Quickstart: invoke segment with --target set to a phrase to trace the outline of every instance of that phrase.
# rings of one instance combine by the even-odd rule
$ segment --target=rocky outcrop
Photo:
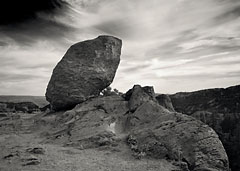
[[[240,85],[236,86],[235,86],[224,89],[225,88],[210,89],[197,91],[195,92],[183,92],[177,93],[173,95],[170,95],[175,110],[180,111],[187,114],[191,114],[197,111],[202,111],[207,110],[211,112],[226,113],[239,113],[240,109]]]
[[[174,111],[173,112],[175,111],[173,106],[172,103],[171,99],[168,95],[162,94],[158,95],[157,94],[156,98],[159,104],[164,107],[170,111]]]
[[[54,142],[58,141],[67,145],[76,146],[85,149],[90,148],[94,148],[109,145],[107,146],[115,145],[118,140],[116,134],[123,131],[122,123],[123,123],[126,117],[124,116],[128,111],[128,103],[121,97],[115,95],[113,96],[100,96],[86,101],[78,105],[73,109],[58,115],[54,124],[54,127],[58,128],[62,131],[55,131],[51,138]]]
[[[142,88],[140,85],[134,85],[134,87],[128,91],[125,95],[125,99],[129,101],[129,108],[131,112],[133,112],[140,106],[145,102],[152,101],[156,101],[155,96],[154,90],[153,87],[147,86]]]
[[[228,171],[228,158],[220,140],[214,130],[200,121],[190,116],[171,111],[163,106],[159,105],[152,87],[143,87],[136,85],[122,97],[118,96],[101,96],[90,99],[78,105],[73,109],[62,114],[58,114],[54,124],[54,129],[59,128],[52,133],[48,139],[50,141],[59,142],[69,146],[76,146],[82,149],[89,148],[112,147],[118,146],[121,143],[128,143],[130,152],[137,158],[141,158],[145,157],[157,159],[166,159],[170,161],[176,161],[184,166],[184,170],[198,171],[202,170],[217,171]]]
[[[187,114],[196,118],[207,124],[215,130],[219,136],[225,148],[229,158],[230,164],[232,171],[240,171],[240,165],[239,163],[240,159],[240,118],[240,85],[222,89],[211,89],[198,91],[194,92],[184,93],[177,93],[170,96],[174,107],[176,111]]]
[[[8,108],[6,103],[0,102],[0,112],[7,112],[8,111],[7,107]]]
[[[17,103],[9,102],[0,102],[0,112],[4,113],[9,112],[16,112],[31,113],[35,112],[40,111],[39,106],[35,104],[32,102],[21,102]]]
[[[156,158],[169,158],[175,160],[186,161],[189,170],[228,170],[228,160],[224,149],[216,133],[209,127],[193,118],[183,114],[172,112],[161,106],[153,100],[146,101],[139,99],[143,103],[134,112],[130,114],[127,120],[130,134],[136,141],[134,151],[138,153],[144,153],[149,156]],[[133,90],[132,94],[134,94]]]
[[[90,98],[98,95],[102,90],[110,85],[114,79],[115,73],[119,64],[120,60],[121,49],[122,43],[120,39],[110,36],[100,36],[95,39],[84,41],[73,45],[70,47],[62,59],[53,70],[53,73],[47,88],[46,94],[46,98],[50,103],[53,110],[60,110],[72,108],[76,105]]]
[[[40,109],[42,112],[46,112],[47,113],[51,111],[51,107],[49,103],[48,105],[45,106],[40,108]]]

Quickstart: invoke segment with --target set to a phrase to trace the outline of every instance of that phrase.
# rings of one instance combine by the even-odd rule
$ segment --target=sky
[[[123,43],[121,61],[114,80],[111,86],[125,92],[136,84],[154,86],[155,92],[162,93],[174,93],[182,91],[192,91],[209,88],[224,87],[240,84],[240,0],[174,0],[168,1],[162,0],[40,0],[2,0],[0,8],[0,95],[44,95],[54,67],[72,44],[85,40],[95,38],[100,35],[112,35],[122,39]]]

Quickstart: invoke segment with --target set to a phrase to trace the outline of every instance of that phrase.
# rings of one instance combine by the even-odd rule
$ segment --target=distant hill
[[[39,106],[39,107],[43,107],[47,105],[48,103],[45,98],[44,96],[12,96],[0,95],[0,102],[11,102],[15,103],[24,102],[32,102]]]
[[[237,86],[233,86],[226,88],[219,88],[202,90],[191,92],[180,92],[170,96],[171,99],[175,110],[186,114],[193,114],[194,112],[206,110],[211,112],[224,113],[239,113],[240,111],[240,85],[235,85]]]
[[[190,115],[198,119],[207,124],[215,130],[219,136],[225,148],[229,158],[232,171],[240,171],[240,165],[239,163],[240,159],[240,85],[230,87],[226,88],[221,88],[209,89],[192,92],[182,92],[171,95],[170,96],[174,109],[178,112]]]

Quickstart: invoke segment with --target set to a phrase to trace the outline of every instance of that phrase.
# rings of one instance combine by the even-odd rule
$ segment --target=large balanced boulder
[[[92,40],[83,41],[73,45],[70,47],[62,59],[53,70],[53,73],[47,88],[46,95],[46,99],[50,102],[52,109],[56,111],[61,110],[68,109],[73,107],[77,104],[82,102],[92,97],[99,95],[100,92],[111,84],[113,80],[120,61],[120,58],[122,42],[120,39],[110,36],[100,36]]]

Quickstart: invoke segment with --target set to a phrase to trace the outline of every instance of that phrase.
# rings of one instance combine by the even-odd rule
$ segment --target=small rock
[[[3,157],[3,159],[8,159],[12,158],[16,156],[19,156],[19,152],[17,151],[13,153],[10,153],[10,154]]]
[[[34,154],[44,154],[45,152],[45,150],[44,149],[40,147],[35,147],[37,148],[30,148],[26,150],[28,152]]]
[[[3,157],[3,159],[8,159],[14,157],[14,155],[13,154],[9,154],[9,155]]]
[[[30,156],[32,157],[25,158],[21,160],[25,163],[21,164],[24,166],[31,165],[36,165],[40,164],[40,160],[36,157],[34,156]]]

